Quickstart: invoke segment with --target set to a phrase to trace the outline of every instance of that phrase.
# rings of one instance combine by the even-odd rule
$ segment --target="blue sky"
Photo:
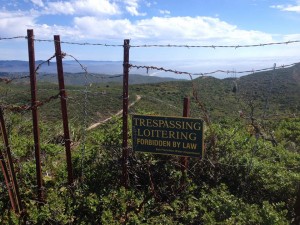
[[[130,39],[132,45],[145,44],[177,44],[200,45],[241,45],[300,40],[300,1],[293,0],[154,0],[50,0],[1,0],[0,7],[0,37],[26,36],[26,29],[34,29],[36,39],[53,39],[53,35],[59,34],[62,41],[117,44],[122,44],[124,39]],[[194,62],[208,66],[204,69],[210,69],[209,65],[217,67],[227,66],[234,67],[238,64],[243,68],[258,66],[270,66],[274,63],[283,64],[300,61],[300,44],[295,44],[252,48],[228,49],[199,48],[195,49],[179,48],[131,48],[131,60],[148,62],[161,61],[183,62],[181,68],[191,68],[189,63]],[[80,60],[122,60],[122,48],[115,48],[69,45],[63,45],[62,50]],[[0,47],[1,51],[0,60],[13,59],[27,60],[27,44],[25,38],[15,40],[0,40]],[[53,43],[41,42],[36,42],[36,59],[47,59],[54,54]]]

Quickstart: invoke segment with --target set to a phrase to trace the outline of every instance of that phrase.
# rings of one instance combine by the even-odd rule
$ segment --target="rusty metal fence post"
[[[128,90],[129,70],[129,58],[130,40],[126,39],[124,41],[124,50],[123,71],[123,128],[122,157],[122,182],[121,180],[122,185],[126,188],[128,188],[128,154],[129,156],[128,149]]]
[[[33,124],[34,146],[35,151],[36,169],[37,182],[38,190],[38,199],[40,203],[44,201],[44,193],[42,179],[41,159],[40,148],[40,136],[38,115],[37,102],[37,90],[36,77],[35,60],[34,39],[34,35],[33,30],[29,29],[27,31],[28,43],[29,65],[30,74],[31,96],[31,104],[32,116]]]
[[[12,185],[10,176],[8,170],[5,160],[4,154],[3,154],[1,150],[0,149],[0,154],[1,168],[4,178],[6,186],[8,191],[9,197],[11,203],[12,209],[16,212],[17,212],[18,208],[16,205],[16,201],[13,189],[13,185]],[[3,115],[3,111],[1,107],[0,116],[1,124],[1,126],[4,121]],[[6,144],[2,145],[5,146],[5,145]]]
[[[0,110],[0,115],[1,131],[3,139],[4,145],[8,163],[7,170],[11,177],[11,181],[13,192],[14,190],[15,198],[15,208],[17,213],[21,213],[22,209],[22,205],[20,196],[19,189],[15,173],[14,168],[12,156],[7,134],[6,129],[3,113],[2,108]],[[10,179],[8,174],[7,180],[8,179]]]
[[[62,59],[63,57],[61,49],[60,40],[60,36],[58,35],[54,35],[55,52],[57,65],[57,69],[59,86],[61,103],[61,108],[63,124],[64,133],[64,137],[66,154],[67,167],[68,177],[68,184],[71,185],[73,184],[73,171],[72,167],[71,148],[71,143],[69,129],[68,121],[67,104],[67,96],[65,88],[64,80],[64,76]]]

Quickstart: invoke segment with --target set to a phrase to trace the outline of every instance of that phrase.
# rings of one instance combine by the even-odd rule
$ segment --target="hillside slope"
[[[233,117],[238,116],[240,111],[244,111],[249,112],[252,104],[254,108],[254,113],[256,116],[264,114],[270,114],[268,115],[299,113],[300,109],[300,65],[297,65],[286,69],[279,69],[274,72],[272,71],[251,74],[237,78],[218,79],[213,77],[200,77],[192,81],[169,82],[158,84],[132,86],[132,89],[141,95],[149,98],[148,102],[144,103],[143,107],[159,112],[169,109],[169,113],[174,113],[174,107],[168,107],[168,104],[175,105],[181,109],[182,105],[182,100],[185,96],[189,96],[193,98],[193,88],[197,96],[212,117],[220,119],[225,116]],[[194,116],[198,116],[198,107],[196,102],[192,101],[192,112]]]
[[[5,106],[4,115],[20,189],[21,198],[27,213],[20,217],[12,212],[6,187],[0,185],[0,224],[7,224],[176,224],[293,224],[300,208],[299,186],[300,180],[300,135],[298,65],[289,69],[276,71],[276,74],[268,73],[252,74],[248,76],[221,80],[211,77],[204,77],[189,81],[176,81],[152,84],[141,84],[129,85],[129,97],[130,113],[182,116],[182,98],[188,96],[192,97],[192,117],[200,117],[203,113],[198,104],[202,104],[210,115],[212,123],[204,127],[204,138],[205,154],[203,158],[189,158],[188,170],[182,171],[179,157],[173,156],[132,152],[131,132],[129,125],[128,154],[125,160],[122,153],[125,149],[122,144],[123,136],[121,115],[123,86],[119,83],[95,83],[85,86],[66,85],[74,181],[74,185],[67,184],[66,157],[60,106],[58,85],[53,83],[38,82],[38,96],[42,170],[45,201],[42,205],[37,199],[35,147],[33,142],[30,91],[28,79],[16,80],[9,83],[0,82],[0,104]],[[126,191],[120,181],[121,177],[128,179],[128,187]],[[97,122],[102,124],[94,129],[86,130],[88,126]],[[196,91],[199,102],[195,102],[193,95]],[[121,171],[127,167],[128,177]],[[4,179],[1,175],[0,179],[4,185]],[[238,114],[242,109],[244,116]],[[5,151],[9,148],[1,148]]]
[[[263,114],[272,116],[278,114],[285,115],[289,115],[293,113],[298,114],[300,110],[300,64],[290,68],[276,70],[274,74],[272,71],[252,74],[238,78],[233,78],[219,79],[212,77],[200,77],[191,81],[186,81],[176,80],[161,82],[167,80],[153,77],[130,75],[130,82],[129,89],[130,101],[134,101],[136,95],[142,96],[142,100],[131,109],[131,112],[147,111],[155,114],[180,116],[182,113],[182,102],[184,97],[190,96],[192,100],[191,108],[193,117],[199,117],[201,113],[199,108],[193,97],[193,92],[196,93],[198,98],[205,107],[209,114],[214,119],[221,119],[226,116],[231,117],[238,117],[240,110],[249,113],[252,104],[254,108],[254,116],[260,116]],[[91,113],[91,119],[100,115],[101,119],[110,116],[119,111],[122,107],[122,76],[111,79],[107,79],[89,76],[87,80],[89,86],[85,87],[81,85],[84,80],[84,73],[73,74],[65,73],[65,80],[69,97],[70,95],[69,107],[73,109],[71,113],[75,113],[83,109],[73,104],[81,104],[82,107],[86,98],[88,102],[87,105]],[[30,102],[29,79],[21,79],[8,84],[0,83],[0,90],[2,94],[1,101],[6,104],[22,104]],[[43,100],[52,95],[56,94],[58,90],[57,84],[54,83],[57,78],[54,74],[50,76],[42,76],[38,81],[38,90],[39,99]],[[45,115],[54,111],[53,106],[50,110],[45,104]],[[87,97],[84,92],[87,87],[88,92]]]

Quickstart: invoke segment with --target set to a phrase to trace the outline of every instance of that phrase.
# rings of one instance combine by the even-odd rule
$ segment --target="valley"
[[[47,75],[39,74],[38,80],[39,122],[41,147],[43,183],[46,201],[40,206],[37,201],[36,191],[34,146],[32,132],[29,78],[15,79],[7,83],[3,80],[0,84],[1,101],[18,179],[22,201],[27,213],[20,219],[31,224],[68,224],[123,224],[127,223],[134,224],[222,224],[290,224],[295,220],[300,201],[298,185],[300,181],[300,115],[300,64],[290,68],[251,74],[237,78],[218,79],[213,77],[200,77],[193,80],[163,80],[159,78],[143,76],[134,77],[129,86],[129,114],[172,116],[178,117],[182,116],[184,97],[191,97],[191,117],[205,120],[204,136],[205,154],[203,159],[190,158],[186,172],[182,174],[180,157],[136,152],[132,151],[131,131],[129,131],[128,188],[121,186],[122,166],[122,77],[116,77],[112,80],[100,78],[104,75],[66,73],[66,86],[72,155],[73,170],[75,181],[74,186],[69,186],[66,181],[66,158],[58,92],[55,74]],[[5,223],[16,221],[21,218],[11,212],[6,188],[3,184],[0,188],[0,222]],[[182,149],[197,147],[189,142],[182,145]],[[10,74],[2,74],[2,77],[10,79]],[[161,145],[172,145],[166,141]],[[130,128],[132,122],[129,115]]]

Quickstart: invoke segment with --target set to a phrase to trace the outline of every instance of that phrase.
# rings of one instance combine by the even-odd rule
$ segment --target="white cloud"
[[[300,13],[300,5],[295,5],[297,6],[290,6],[283,8],[283,11],[287,11]]]
[[[96,16],[75,17],[72,25],[63,26],[42,24],[37,23],[38,15],[32,11],[31,13],[18,11],[16,12],[0,11],[0,28],[3,31],[1,35],[12,36],[25,35],[27,29],[34,29],[37,37],[44,38],[50,38],[54,34],[59,34],[69,39],[100,40],[112,40],[110,39],[121,40],[127,38],[133,39],[135,42],[173,44],[171,43],[190,44],[212,44],[216,45],[221,44],[248,44],[272,42],[273,38],[271,34],[253,30],[246,30],[240,29],[236,26],[223,21],[218,18],[206,17],[155,17],[147,19],[137,20],[134,22],[127,19],[107,19]]]
[[[44,7],[44,4],[42,0],[31,0],[32,3],[40,7]]]
[[[165,14],[169,15],[170,13],[170,11],[168,10],[159,10],[160,14]]]
[[[163,17],[154,17],[152,18],[138,21],[136,25],[139,29],[135,29],[139,31],[143,34],[142,36],[146,38],[156,38],[162,40],[181,41],[200,41],[202,42],[207,41],[211,42],[236,43],[237,40],[240,43],[255,43],[268,41],[272,41],[272,36],[263,32],[255,31],[240,30],[235,26],[222,21],[218,18],[204,17],[171,17],[167,18]]]
[[[76,29],[81,31],[83,38],[90,39],[122,39],[127,38],[134,34],[133,30],[134,28],[129,20],[125,19],[119,20],[115,20],[105,19],[101,20],[97,18],[93,17],[76,17],[74,20],[75,25]]]
[[[106,19],[99,20],[99,19],[92,17],[78,17],[73,21],[77,30],[81,30],[85,35],[84,38],[104,39],[107,38],[120,39],[129,38],[138,41],[142,41],[166,43],[194,43],[203,44],[208,43],[217,45],[218,44],[247,44],[271,42],[272,41],[272,35],[258,31],[250,30],[245,30],[239,29],[235,26],[227,23],[217,18],[205,17],[155,17],[148,19],[139,20],[135,22],[132,22],[127,19],[114,20]]]
[[[83,15],[87,14],[99,16],[106,15],[115,15],[120,13],[118,5],[114,3],[112,3],[108,0],[74,0],[70,1],[64,1],[48,2],[46,7],[44,13],[51,14],[55,14],[76,15]]]
[[[61,26],[38,23],[38,19],[39,13],[35,11],[27,12],[18,11],[12,12],[0,10],[0,24],[1,36],[6,37],[26,35],[26,29],[34,29],[36,38],[45,39],[52,39],[54,34],[59,34],[64,41],[72,40],[86,42],[92,41],[110,43],[122,43],[123,39],[131,38],[131,44],[161,44],[216,45],[257,44],[278,41],[284,41],[300,39],[300,34],[282,35],[273,36],[270,34],[254,30],[245,30],[214,17],[163,17],[165,16],[148,18],[132,21],[128,19],[113,19],[97,15],[82,16],[78,13],[83,11],[85,7],[78,5],[67,8],[63,8],[71,1],[61,3],[61,7],[55,10],[64,10],[73,15],[78,15],[74,19],[72,24]],[[234,57],[239,57],[235,52],[242,52],[242,57],[249,53],[256,56],[266,54],[273,56],[286,54],[297,55],[298,49],[291,47],[283,53],[283,51],[277,51],[275,46],[273,50],[262,48],[256,49],[244,49],[240,51],[235,51]],[[195,52],[195,56],[204,57],[203,50]],[[216,57],[207,54],[205,57]],[[156,53],[151,57],[164,57],[155,55]],[[177,58],[175,53],[170,56]],[[178,58],[186,56],[179,54]],[[218,50],[218,54],[221,54],[222,50]],[[227,58],[226,54],[222,56]],[[276,40],[272,39],[276,36]],[[10,47],[15,49],[15,46]]]
[[[300,34],[287,34],[289,35],[284,35],[283,37],[283,41],[289,41],[296,40],[300,40]]]
[[[280,9],[280,10],[284,8],[284,5],[272,5],[269,7],[276,9]]]
[[[146,0],[145,4],[147,7],[151,7],[152,3],[151,5],[151,2],[147,2]]]
[[[76,11],[73,4],[70,2],[49,2],[45,8],[45,9],[44,13],[49,14],[60,14],[71,15],[75,14],[75,10]]]
[[[35,17],[29,14],[22,12],[16,12],[0,11],[0,29],[4,35],[11,36],[19,36],[26,35],[26,29],[31,26],[35,25]]]
[[[37,24],[36,21],[38,15],[34,11],[30,12],[15,11],[15,12],[4,11],[0,11],[0,30],[4,31],[1,36],[5,36],[9,37],[14,36],[26,36],[26,29],[34,29],[34,33],[37,38],[41,38],[50,39],[56,34],[66,37],[71,38],[75,36],[79,36],[81,33],[72,27],[66,26],[60,26],[54,25],[50,26],[46,24]]]
[[[124,3],[125,3],[127,12],[128,12],[133,16],[144,16],[147,14],[145,13],[140,13],[138,10],[139,6],[138,2],[139,4],[139,0],[125,0]]]
[[[284,5],[272,5],[271,8],[273,8],[278,9],[282,11],[286,11],[300,13],[300,1],[297,1],[296,5],[290,5],[292,4]]]

